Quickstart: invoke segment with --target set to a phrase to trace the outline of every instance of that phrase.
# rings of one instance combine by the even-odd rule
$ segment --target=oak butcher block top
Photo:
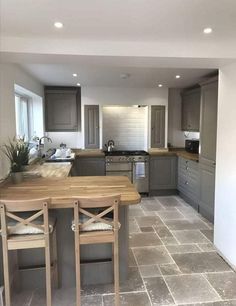
[[[30,165],[24,173],[25,176],[38,176],[46,178],[54,178],[52,177],[59,178],[65,178],[69,175],[72,165],[70,162],[58,162],[60,163],[54,162],[48,163],[44,162],[46,163],[40,164]]]
[[[85,176],[83,177],[52,178],[54,179],[46,178],[36,178],[24,181],[22,183],[15,185],[11,183],[7,183],[0,188],[0,201],[5,199],[6,200],[14,199],[19,200],[26,200],[40,198],[52,198],[51,208],[68,208],[73,207],[73,201],[72,197],[81,196],[93,196],[117,194],[121,194],[121,205],[139,204],[141,197],[127,177],[123,176]]]

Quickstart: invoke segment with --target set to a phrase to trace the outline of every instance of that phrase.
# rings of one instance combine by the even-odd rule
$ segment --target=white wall
[[[2,64],[1,62],[0,67],[0,145],[8,141],[8,138],[13,138],[16,133],[15,110],[14,88],[14,84],[17,84],[31,91],[39,96],[43,97],[43,86],[36,80],[30,75],[23,70],[20,66],[13,64]],[[9,172],[9,167],[7,162],[4,156],[0,152],[0,178],[2,178]]]
[[[181,109],[181,97],[180,92],[181,94],[182,89],[169,88],[169,92],[168,117],[168,143],[175,147],[184,147],[185,145],[185,140],[194,138],[199,139],[199,133],[195,132],[183,132],[181,129],[181,122],[182,118]]]
[[[231,265],[236,269],[236,152],[236,126],[235,122],[236,114],[236,61],[234,63],[221,69],[219,73],[219,87],[218,110],[217,139],[216,170],[215,204],[215,227],[214,242],[218,250]]]

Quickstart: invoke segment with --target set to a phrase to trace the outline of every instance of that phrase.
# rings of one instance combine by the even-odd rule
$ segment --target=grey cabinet
[[[204,164],[202,163],[201,162],[199,166],[200,170],[200,184],[199,205],[199,213],[209,220],[209,221],[214,222],[214,206],[215,186],[215,168]]]
[[[213,78],[202,84],[201,95],[201,113],[200,136],[200,143],[201,147],[200,152],[200,162],[199,166],[200,172],[200,185],[199,208],[199,212],[205,217],[212,222],[214,221],[214,207],[215,185],[215,173],[216,151],[217,122],[218,89],[218,78]]]
[[[72,170],[72,176],[105,176],[105,157],[77,157],[74,162],[74,164]]]
[[[165,145],[165,106],[151,106],[151,147],[153,148],[157,148],[164,147]]]
[[[85,148],[90,149],[100,148],[99,147],[99,142],[100,144],[99,137],[100,137],[99,132],[99,105],[85,105],[84,110],[84,116],[85,132],[85,136],[84,134],[85,140]]]
[[[200,117],[200,88],[189,90],[182,92],[181,97],[182,95],[182,130],[185,131],[199,131]]]
[[[150,192],[155,191],[173,190],[172,191],[176,190],[177,176],[177,157],[175,156],[151,156],[150,159]]]
[[[204,162],[210,166],[215,164],[216,154],[216,142],[217,122],[218,88],[218,83],[217,79],[211,80],[206,83],[202,84],[201,95],[201,115],[200,138],[201,149],[200,156],[200,162]]]
[[[74,87],[66,87],[47,86],[45,89],[45,119],[46,131],[76,131],[80,129],[80,88]]]
[[[193,161],[180,157],[178,159],[178,189],[180,193],[181,196],[191,205],[197,210],[198,210],[199,200],[199,190],[200,186],[199,173],[199,163],[195,161]]]

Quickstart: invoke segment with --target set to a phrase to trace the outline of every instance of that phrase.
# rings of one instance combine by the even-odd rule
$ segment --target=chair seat
[[[90,244],[105,243],[114,242],[114,231],[112,230],[108,231],[102,230],[103,231],[98,231],[80,232],[80,244]]]
[[[22,224],[15,228],[15,224],[16,226],[17,222],[9,222],[8,225],[8,233],[10,236],[15,235],[39,235],[44,233],[43,229],[37,228],[30,225],[26,225]],[[52,233],[54,229],[56,222],[56,218],[54,217],[49,217],[49,232]],[[33,223],[37,225],[43,225],[43,220],[37,219],[39,220],[35,220],[31,223]]]

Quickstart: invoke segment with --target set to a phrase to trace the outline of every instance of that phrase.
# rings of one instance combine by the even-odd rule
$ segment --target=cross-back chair
[[[119,256],[118,231],[120,226],[118,218],[120,199],[120,195],[110,195],[112,196],[88,197],[75,197],[74,206],[74,221],[72,227],[75,233],[75,247],[76,269],[76,292],[77,306],[80,306],[81,294],[80,258],[80,245],[89,244],[112,243],[113,247],[114,280],[115,302],[116,306],[120,306],[119,291]],[[90,210],[95,208],[95,212]],[[111,215],[108,219],[107,214]],[[81,218],[81,215],[87,218]]]
[[[20,200],[1,200],[0,204],[1,220],[1,230],[3,254],[4,274],[5,306],[11,306],[11,298],[10,289],[11,285],[9,271],[9,251],[14,250],[28,249],[41,248],[45,248],[46,283],[46,296],[47,306],[52,306],[51,283],[51,265],[50,242],[52,239],[53,262],[54,280],[57,287],[58,283],[57,255],[56,244],[56,230],[54,222],[50,223],[49,220],[48,210],[50,202],[50,199],[46,198],[41,199],[27,200],[22,201]],[[22,214],[20,213],[27,213],[27,217]]]

